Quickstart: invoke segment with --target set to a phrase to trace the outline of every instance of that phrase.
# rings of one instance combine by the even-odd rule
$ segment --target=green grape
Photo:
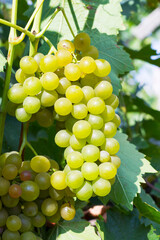
[[[21,198],[26,201],[33,201],[38,198],[39,194],[39,188],[37,184],[38,183],[36,183],[32,181],[25,181],[20,184],[22,191],[22,193]]]
[[[47,109],[42,109],[42,110],[36,113],[36,119],[39,125],[43,127],[48,127],[52,126],[53,122],[54,118],[53,120],[53,115],[51,111]]]
[[[101,152],[100,150],[100,156],[99,161],[103,163],[104,162],[109,162],[111,158],[109,153],[106,151],[102,150]]]
[[[63,122],[64,124],[66,120],[67,121],[69,115],[64,116],[60,115],[55,112],[53,112],[54,119],[59,122],[57,124],[61,122],[62,123]]]
[[[52,187],[56,189],[57,190],[62,190],[66,188],[67,186],[65,181],[66,177],[65,173],[62,171],[58,171],[54,172],[51,176],[51,183]]]
[[[4,178],[8,180],[12,180],[17,176],[18,172],[18,171],[17,167],[13,164],[9,164],[5,165],[2,171],[2,174]]]
[[[81,79],[80,82],[82,86],[82,87],[89,86],[93,88],[94,88],[97,83],[102,79],[96,76],[92,73],[90,74],[88,74]]]
[[[17,108],[18,105],[12,102],[8,101],[7,104],[7,114],[9,114],[11,116],[15,117],[15,112]]]
[[[109,105],[115,109],[117,108],[119,104],[119,100],[117,96],[113,94],[110,96],[110,97],[105,100],[105,104],[108,105]]]
[[[81,152],[82,152],[83,157],[85,161],[90,162],[94,162],[98,160],[100,155],[100,152],[98,147],[93,145],[89,145],[91,144],[87,145],[83,147]]]
[[[63,98],[60,98],[56,101],[54,106],[55,112],[59,114],[60,115],[65,116],[71,113],[72,109],[72,104],[70,100],[66,98],[62,97]]]
[[[49,197],[49,189],[45,189],[47,190],[40,190],[39,199],[44,199],[48,197]]]
[[[87,180],[92,181],[96,179],[97,178],[99,173],[99,169],[97,164],[93,162],[86,162],[82,165],[81,169],[81,173],[82,171],[83,177]]]
[[[76,49],[80,51],[85,51],[89,48],[91,40],[90,39],[89,35],[87,33],[83,32],[82,32],[77,35],[76,36],[74,39],[74,44]]]
[[[53,168],[57,170],[59,170],[59,165],[56,160],[48,158],[50,162],[50,168],[52,169]]]
[[[118,114],[115,114],[114,119],[113,117],[112,122],[116,124],[117,127],[119,127],[121,123],[121,120]]]
[[[19,232],[23,233],[24,232],[30,231],[32,227],[31,219],[23,214],[19,214],[18,217],[20,218],[21,222],[21,229],[20,227]]]
[[[33,96],[37,94],[41,91],[42,87],[41,80],[40,82],[39,78],[35,77],[30,77],[26,79],[23,84],[24,91],[25,91],[27,95]]]
[[[4,178],[2,177],[0,177],[0,196],[3,196],[8,193],[9,188],[10,186],[10,182]]]
[[[30,165],[33,171],[37,173],[46,172],[50,169],[50,163],[49,159],[43,156],[39,155],[34,157],[31,159]]]
[[[72,220],[75,216],[76,211],[75,210],[74,206],[69,203],[66,203],[62,205],[60,209],[60,213],[62,218],[67,221],[68,221]]]
[[[64,74],[65,76],[68,80],[73,81],[77,81],[81,76],[81,71],[79,65],[73,63],[69,63],[66,67],[65,65]]]
[[[85,104],[81,103],[77,104],[74,104],[72,110],[72,112],[71,113],[74,118],[79,119],[83,119],[87,116],[88,110]]]
[[[67,40],[62,40],[58,43],[57,47],[58,51],[62,49],[68,50],[69,52],[73,53],[75,51],[75,47],[73,43],[71,41]]]
[[[37,174],[35,178],[35,182],[36,182],[40,190],[45,190],[49,188],[51,184],[50,183],[50,175],[48,173],[44,172]]]
[[[110,121],[114,118],[115,114],[115,112],[113,108],[111,106],[107,105],[106,105],[104,110],[101,115],[102,116],[105,123]]]
[[[97,146],[101,146],[105,141],[105,137],[104,133],[100,130],[93,129],[91,133],[87,138],[87,142],[90,144]]]
[[[93,97],[95,98],[90,99],[87,104],[88,111],[92,114],[98,115],[104,112],[105,108],[105,104],[103,100],[102,99],[98,97]]]
[[[10,231],[7,229],[3,232],[2,236],[2,240],[21,240],[20,235],[20,233],[18,231],[14,232]]]
[[[12,184],[9,188],[9,195],[13,198],[19,198],[21,196],[22,192],[21,187],[17,184]]]
[[[106,139],[105,143],[101,146],[102,150],[103,150],[107,151],[110,155],[114,155],[118,152],[120,147],[119,143],[116,139],[112,138],[106,138]]]
[[[13,153],[18,153],[14,151],[11,152],[8,152],[4,153],[1,155],[0,156],[0,167],[2,167],[3,168],[5,164],[6,159],[9,155]]]
[[[58,93],[64,95],[67,89],[67,88],[71,86],[71,82],[66,78],[64,77],[59,80],[59,84],[56,90]]]
[[[83,184],[84,180],[83,176],[81,172],[77,170],[75,170],[68,172],[68,173],[66,177],[66,183],[68,187],[75,189],[79,188],[82,184]]]
[[[35,216],[38,212],[38,205],[34,202],[25,202],[22,209],[24,214],[29,217],[31,217]]]
[[[18,121],[22,122],[26,122],[30,120],[32,116],[31,114],[26,112],[22,105],[20,105],[16,110],[15,115]]]
[[[45,57],[41,59],[39,66],[42,72],[46,73],[47,72],[55,72],[56,69],[57,71],[58,65],[58,60],[56,56],[50,55],[45,55],[47,56],[43,56]]]
[[[65,127],[68,131],[72,132],[73,125],[78,121],[78,120],[73,117],[74,116],[69,116],[65,122]]]
[[[10,154],[6,159],[5,164],[14,164],[19,170],[20,168],[22,163],[22,159],[18,152],[14,152]]]
[[[116,173],[117,173],[117,169],[114,165],[113,163],[109,162],[103,162],[105,163],[101,163],[99,166],[99,173],[100,177],[101,177],[108,180],[109,179],[113,179],[111,178],[115,177]]]
[[[81,139],[83,139],[89,136],[91,132],[91,126],[87,121],[83,120],[80,120],[76,122],[73,126],[72,131],[73,129],[73,134],[74,134],[76,138]]]
[[[40,105],[40,101],[37,97],[33,96],[28,96],[30,97],[26,97],[23,102],[23,107],[26,112],[30,114],[33,114],[39,111],[41,103]]]
[[[49,189],[49,194],[51,198],[57,201],[61,200],[61,198],[62,200],[65,195],[65,191],[63,190],[57,190],[55,189],[51,186]]]
[[[21,234],[20,240],[37,240],[37,238],[35,234],[29,231],[27,232],[25,232]],[[4,240],[5,240],[5,239],[4,238]],[[14,240],[15,240],[15,239],[14,238]],[[16,240],[17,240],[17,239],[16,238]]]
[[[109,75],[109,74],[111,71],[111,66],[109,62],[103,59],[97,59],[96,61],[95,59],[96,66],[96,70],[95,68],[94,74],[99,77],[104,77],[108,75]]]
[[[72,169],[66,164],[64,168],[64,172],[67,176],[68,173],[68,171],[69,173]]]
[[[85,146],[86,142],[86,140],[84,139],[77,139],[74,134],[70,137],[70,139],[69,144],[70,142],[70,147],[74,149],[75,150],[80,150]]]
[[[18,216],[14,215],[12,215],[8,217],[6,223],[6,225],[8,229],[9,230],[14,232],[17,231],[21,228],[22,222],[21,224],[21,220]]]
[[[16,72],[15,75],[15,79],[16,77],[17,82],[22,83],[26,80],[25,79],[29,77],[30,75],[24,73],[20,67]]]
[[[8,213],[7,210],[5,208],[2,208],[0,211],[0,227],[6,226],[5,225],[8,217]]]
[[[22,173],[23,171],[32,170],[30,165],[30,161],[23,161],[21,166],[19,170],[19,173]]]
[[[58,210],[58,206],[57,201],[53,200],[55,199],[48,198],[44,200],[41,206],[41,209],[42,213],[46,216],[51,216],[55,214]]]
[[[55,72],[56,75],[60,78],[66,77],[64,75],[64,68],[62,67],[63,68],[58,68]]]
[[[104,122],[102,117],[101,116],[101,115],[88,114],[85,120],[87,120],[90,124],[93,129],[101,129],[103,126]]]
[[[87,181],[85,181],[82,186],[78,189],[76,191],[76,195],[79,200],[84,201],[88,201],[92,196],[93,192],[91,183]]]
[[[89,86],[84,86],[82,89],[83,93],[83,97],[82,102],[84,102],[86,104],[89,100],[95,96],[95,94],[93,88]]]
[[[10,208],[16,207],[19,201],[19,199],[17,199],[11,198],[9,194],[7,194],[3,196],[2,195],[1,199],[4,206]]]
[[[64,148],[69,146],[69,142],[71,135],[69,131],[65,130],[60,130],[55,136],[55,142],[59,147],[63,147]]]
[[[38,65],[34,58],[33,58],[29,56],[27,56],[23,57],[20,61],[20,67],[24,73],[29,74],[33,74],[37,71],[38,67]]]
[[[83,96],[83,92],[82,90],[79,86],[73,85],[69,87],[68,87],[66,91],[66,98],[68,99],[73,103],[78,103],[82,100],[84,95]]]
[[[56,54],[58,60],[58,64],[60,68],[61,67],[65,66],[70,63],[72,62],[72,54],[70,53],[71,52],[65,49],[61,49],[57,51]]]
[[[105,179],[99,177],[98,179],[97,177],[97,179],[93,181],[92,186],[94,193],[98,196],[104,196],[108,195],[111,189],[111,185],[109,181]]]
[[[82,51],[82,57],[89,56],[93,58],[93,59],[97,59],[99,55],[99,53],[98,49],[94,46],[90,45],[92,46],[90,46],[86,49],[88,50]]]
[[[106,123],[105,123],[102,129],[103,132],[106,138],[110,138],[114,137],[117,131],[117,126],[114,124],[116,123],[110,122]]]
[[[48,217],[47,216],[47,220],[52,223],[58,223],[59,222],[61,218],[60,211],[59,210],[56,212],[57,213],[52,216]]]
[[[58,87],[59,83],[59,79],[57,75],[55,73],[51,72],[47,72],[43,74],[40,80],[41,80],[42,85],[44,89],[50,91],[54,90]]]
[[[20,214],[21,212],[21,205],[19,202],[15,207],[7,208],[7,211],[9,215],[16,215],[16,216]]]
[[[79,66],[82,72],[85,73],[89,74],[94,72],[96,68],[96,64],[93,58],[88,56],[84,57],[80,60]]]
[[[44,56],[42,53],[37,53],[34,57],[34,58],[38,65],[39,66],[40,64],[41,59],[45,57]],[[38,70],[36,71],[40,72],[40,70],[41,72],[40,67],[38,67]]]
[[[106,81],[102,81],[98,83],[97,83],[94,90],[95,92],[95,96],[98,97],[99,97],[103,99],[108,99],[111,95],[113,91],[113,87],[112,87],[111,83],[110,83]],[[108,105],[110,105],[109,103]]]
[[[69,146],[65,149],[64,154],[64,158],[66,159],[69,153],[70,154],[72,152],[74,152],[74,149],[70,146]],[[72,134],[72,136],[73,136],[73,135]],[[71,138],[70,137],[70,139],[71,139]]]
[[[31,222],[32,220],[32,225],[35,227],[40,228],[45,225],[46,221],[46,219],[44,215],[40,212],[38,212],[36,216],[32,217]]]
[[[76,169],[82,166],[82,165],[84,161],[83,157],[81,153],[77,151],[75,151],[67,155],[67,163],[69,166],[70,167],[74,169]]]
[[[15,84],[9,89],[8,94],[8,99],[12,102],[16,104],[21,104],[27,96],[27,95],[23,87],[20,83],[16,83],[18,84]]]
[[[71,199],[76,196],[74,192],[68,187],[65,189],[65,196],[70,197],[70,201],[73,202],[73,206],[74,204],[74,199]]]
[[[120,167],[121,163],[121,162],[120,158],[116,155],[112,156],[111,157],[111,164],[112,162],[117,169]]]

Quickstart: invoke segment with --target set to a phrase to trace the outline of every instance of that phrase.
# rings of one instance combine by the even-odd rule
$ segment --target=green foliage
[[[0,51],[0,72],[3,72],[4,71],[4,67],[7,62],[7,61],[3,54],[1,50]]]
[[[152,226],[151,229],[147,236],[148,238],[148,240],[159,240],[160,239],[160,235],[159,237],[155,232],[155,230]]]

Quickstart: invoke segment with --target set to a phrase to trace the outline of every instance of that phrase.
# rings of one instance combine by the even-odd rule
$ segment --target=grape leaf
[[[5,64],[7,63],[7,61],[3,54],[1,50],[0,51],[0,72],[3,72]]]
[[[151,194],[152,194],[157,197],[160,198],[160,178],[159,176],[158,180],[154,185],[155,188],[159,189],[159,191],[156,191],[156,189],[152,189]]]
[[[155,232],[155,228],[154,230],[153,226],[151,226],[151,229],[147,236],[148,238],[148,240],[159,240],[160,239],[160,235],[159,237]]]
[[[140,184],[140,183],[144,181],[142,177],[143,174],[149,172],[156,172],[156,171],[144,157],[144,155],[136,150],[136,147],[132,144],[127,141],[127,135],[123,134],[124,133],[117,132],[115,138],[119,141],[120,145],[120,151],[116,154],[120,157],[121,161],[121,165],[119,169],[118,168],[117,178],[115,183],[112,187],[111,193],[106,197],[100,199],[105,204],[110,199],[116,203],[117,204],[121,204],[125,206],[131,210],[133,209],[133,200],[136,195],[141,191]]]
[[[149,227],[146,228],[145,226],[141,224],[136,213],[135,212],[131,212],[127,215],[124,214],[116,210],[112,209],[112,210],[107,211],[107,223],[98,220],[96,225],[101,236],[102,240],[122,240],[120,239],[127,240],[143,240],[147,240],[147,234],[149,230]]]

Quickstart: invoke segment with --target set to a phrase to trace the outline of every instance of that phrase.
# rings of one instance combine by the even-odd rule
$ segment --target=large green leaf
[[[142,175],[147,172],[156,172],[147,160],[145,159],[143,154],[137,151],[135,146],[127,141],[127,135],[123,134],[124,133],[117,132],[115,138],[119,141],[120,145],[120,151],[116,154],[120,157],[121,161],[121,165],[119,169],[118,168],[117,178],[115,183],[112,187],[111,193],[106,197],[102,198],[101,199],[104,204],[110,199],[116,203],[117,204],[121,204],[126,206],[127,208],[132,209],[133,207],[133,200],[136,195],[141,191],[140,184],[142,182],[144,182]]]
[[[1,50],[0,51],[0,72],[3,72],[4,71],[4,67],[7,61],[3,54]]]

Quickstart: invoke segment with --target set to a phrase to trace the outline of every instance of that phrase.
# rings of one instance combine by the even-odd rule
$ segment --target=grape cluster
[[[34,157],[29,161],[23,162],[18,152],[8,152],[10,153],[5,153],[0,156],[0,230],[2,234],[0,239],[5,240],[38,240],[42,239],[34,233],[36,228],[40,228],[48,222],[55,223],[59,221],[61,217],[66,220],[70,220],[74,218],[75,212],[73,197],[74,195],[66,185],[64,186],[56,185],[56,189],[52,186],[54,185],[52,177],[53,171],[59,172],[59,167],[56,161],[40,155]]]

